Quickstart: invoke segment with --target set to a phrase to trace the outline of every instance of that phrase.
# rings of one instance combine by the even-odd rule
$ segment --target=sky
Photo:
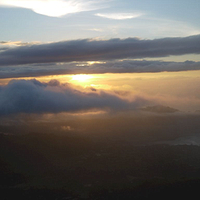
[[[82,113],[101,112],[111,113],[116,112],[136,111],[147,106],[162,105],[172,107],[183,112],[195,112],[200,109],[200,96],[198,92],[200,83],[200,16],[199,12],[200,4],[199,0],[165,0],[161,1],[155,0],[142,0],[138,1],[128,0],[29,0],[0,0],[0,117],[25,113],[29,115],[34,114]]]
[[[151,39],[167,37],[182,37],[200,34],[199,19],[199,0],[173,0],[165,0],[161,1],[155,0],[148,1],[148,0],[135,1],[127,0],[84,0],[33,0],[29,1],[23,0],[0,0],[0,19],[1,29],[5,30],[1,33],[1,41],[43,42],[54,42],[68,40],[91,38],[107,39],[114,38],[119,38],[136,37],[144,39]]]

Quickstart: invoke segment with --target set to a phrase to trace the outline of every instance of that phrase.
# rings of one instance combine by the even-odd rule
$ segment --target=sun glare
[[[77,75],[73,75],[71,81],[85,82],[91,80],[89,79],[94,78],[90,75],[83,74],[79,74]]]

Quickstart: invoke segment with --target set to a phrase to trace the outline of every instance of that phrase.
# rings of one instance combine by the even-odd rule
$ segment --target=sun
[[[73,81],[78,82],[76,81],[81,82],[86,82],[93,78],[91,75],[83,74],[79,74],[77,75],[73,75],[71,81]]]

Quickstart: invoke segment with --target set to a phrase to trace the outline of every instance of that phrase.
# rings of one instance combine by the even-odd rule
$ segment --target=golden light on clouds
[[[137,95],[142,96],[149,99],[155,100],[159,104],[165,105],[176,108],[180,110],[195,110],[199,109],[200,101],[199,89],[200,79],[200,71],[186,71],[182,72],[171,72],[149,73],[117,73],[95,74],[77,74],[55,75],[51,76],[35,77],[38,81],[46,83],[54,79],[65,85],[67,83],[69,83],[71,87],[81,91],[91,92],[102,91],[102,90],[127,99],[131,100]],[[0,79],[0,85],[5,85],[12,79]],[[20,79],[24,79],[29,80],[34,78],[32,76],[27,78],[17,78]]]
[[[90,65],[97,64],[105,64],[107,62],[97,61],[89,61],[86,63]]]

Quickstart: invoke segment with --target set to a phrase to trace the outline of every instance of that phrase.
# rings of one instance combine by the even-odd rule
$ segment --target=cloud
[[[5,66],[0,67],[0,78],[6,78],[29,77],[35,77],[49,75],[75,74],[88,74],[111,73],[144,73],[149,72],[153,73],[166,71],[169,72],[185,71],[192,70],[200,70],[200,62],[187,61],[183,62],[166,62],[162,61],[132,60],[123,60],[121,61],[117,60],[112,61],[102,62],[76,62],[66,63],[38,64],[15,66]]]
[[[142,13],[96,13],[98,14],[94,14],[97,16],[110,19],[119,20],[131,19],[139,17],[143,15]]]
[[[101,40],[91,40],[87,39],[81,40],[64,41],[55,43],[42,44],[38,45],[22,46],[7,50],[0,53],[0,66],[7,65],[18,65],[23,64],[44,63],[64,62],[81,61],[96,61],[133,58],[133,59],[140,58],[151,58],[168,56],[173,55],[198,54],[200,53],[200,35],[196,35],[194,36],[184,37],[166,38],[150,40],[144,40],[136,38],[119,39]]]
[[[168,106],[158,105],[154,105],[156,106],[148,106],[140,109],[140,110],[148,112],[159,113],[157,114],[170,113],[174,113],[180,111],[174,108],[172,108]]]
[[[10,49],[7,47],[0,47],[0,51],[4,51]]]
[[[39,44],[39,42],[29,42],[15,41],[0,41],[0,45],[13,46],[25,46],[30,45]]]
[[[90,0],[0,0],[0,6],[17,7],[29,9],[39,14],[40,14],[52,17],[60,17],[71,13],[75,13],[85,11],[95,10],[101,8],[102,8],[102,1]]]
[[[148,101],[143,98],[136,96],[133,101],[128,101],[117,96],[106,92],[101,91],[97,92],[96,91],[90,92],[81,91],[74,89],[68,84],[62,85],[56,80],[51,81],[48,83],[43,83],[34,79],[32,80],[12,80],[8,85],[0,87],[0,115],[4,115],[24,113],[51,113],[70,112],[74,112],[96,110],[111,110],[115,111],[120,110],[130,110],[135,109],[140,106],[148,102]]]
[[[40,42],[29,42],[15,41],[0,41],[0,52],[3,51],[13,48],[17,47],[18,46],[32,46],[30,45],[40,44]]]
[[[97,28],[93,28],[91,29],[87,29],[90,31],[103,32],[105,31],[102,29]]]

